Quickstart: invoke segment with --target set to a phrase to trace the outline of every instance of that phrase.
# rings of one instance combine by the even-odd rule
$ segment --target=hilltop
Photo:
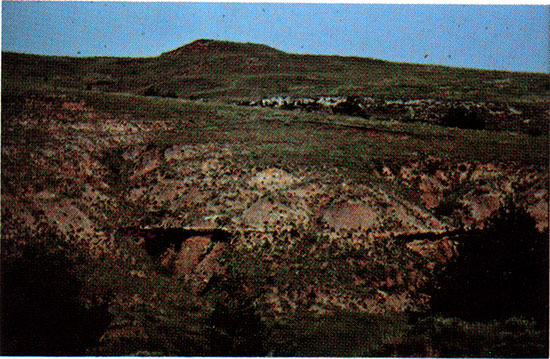
[[[268,46],[267,45],[252,43],[244,43],[206,39],[199,39],[173,50],[161,54],[160,57],[171,58],[176,58],[184,56],[196,55],[201,56],[213,56],[217,54],[221,54],[226,55],[231,54],[239,56],[262,56],[279,55],[284,54],[284,52]]]

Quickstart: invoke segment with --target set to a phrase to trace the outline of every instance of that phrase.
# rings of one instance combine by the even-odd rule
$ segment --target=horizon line
[[[27,55],[81,59],[104,58],[137,59],[149,59],[156,58],[196,42],[199,41],[225,42],[239,44],[243,44],[260,45],[268,47],[276,51],[291,55],[310,56],[324,56],[365,59],[400,64],[405,64],[425,66],[435,66],[456,69],[463,69],[487,71],[517,73],[526,73],[550,75],[550,73],[546,72],[523,70],[513,70],[460,66],[456,66],[433,63],[423,63],[415,62],[397,61],[380,58],[366,56],[352,55],[347,55],[335,53],[311,53],[289,52],[264,43],[253,42],[249,41],[238,41],[207,38],[198,38],[180,46],[164,51],[156,55],[146,56],[129,56],[107,55],[59,55],[48,53],[37,53],[22,51],[7,50],[1,49],[1,53],[7,53]],[[113,2],[118,0],[105,0]],[[85,0],[73,0],[76,1],[87,1]],[[55,1],[63,1],[61,0],[52,0]],[[130,0],[122,0],[125,1],[132,1]]]

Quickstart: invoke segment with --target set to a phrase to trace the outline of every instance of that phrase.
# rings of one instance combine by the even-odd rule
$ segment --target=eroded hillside
[[[2,137],[2,237],[4,255],[16,255],[22,233],[38,231],[41,226],[48,226],[62,237],[83,247],[94,258],[102,258],[96,269],[84,275],[90,280],[84,289],[91,300],[108,301],[111,322],[92,353],[104,354],[159,353],[187,354],[208,353],[214,344],[208,340],[208,329],[219,302],[226,294],[250,299],[264,322],[288,320],[296,316],[325,316],[338,311],[375,314],[426,310],[430,298],[425,289],[433,279],[434,269],[456,255],[456,244],[462,229],[479,227],[511,197],[536,218],[539,230],[548,229],[548,174],[537,153],[520,153],[524,147],[503,143],[497,151],[506,151],[509,160],[476,160],[457,154],[434,153],[393,149],[418,136],[412,128],[395,133],[390,130],[308,124],[295,119],[292,123],[273,118],[264,109],[251,109],[244,119],[236,106],[119,97],[120,104],[131,100],[134,105],[176,108],[188,114],[184,117],[157,118],[129,112],[115,112],[96,98],[81,93],[47,94],[37,91],[5,97]],[[382,143],[389,148],[377,156],[341,145],[338,133],[349,143]],[[182,326],[188,328],[173,338],[191,343],[186,349],[157,340]],[[519,143],[531,142],[544,149],[538,137],[516,134]],[[303,131],[302,144],[294,144],[290,132]],[[498,141],[501,135],[495,132],[475,141]],[[301,149],[312,146],[316,153],[300,153]],[[453,141],[441,136],[443,149]],[[292,161],[294,156],[303,156],[300,161]]]
[[[2,131],[2,266],[8,273],[3,281],[3,303],[14,311],[2,328],[10,346],[2,348],[3,354],[54,355],[211,355],[354,356],[501,355],[511,348],[507,332],[525,336],[529,349],[517,349],[523,356],[547,352],[544,323],[536,316],[546,310],[537,301],[530,311],[510,311],[510,317],[449,319],[434,310],[448,299],[439,290],[448,278],[470,282],[464,273],[449,273],[448,268],[458,268],[477,277],[515,276],[525,260],[533,269],[547,262],[542,239],[548,232],[548,143],[547,76],[397,64],[377,60],[287,54],[265,46],[200,40],[152,59],[78,59],[9,54],[3,58]],[[442,349],[440,330],[450,330],[487,346]],[[500,262],[486,253],[507,253],[499,244],[513,248],[524,257]],[[344,67],[358,76],[345,87],[339,74]],[[542,294],[548,281],[537,282],[540,269],[523,282],[538,284]],[[24,324],[35,318],[46,324],[29,331]],[[533,288],[526,284],[517,298],[528,298]],[[56,323],[57,340],[52,339],[48,322]],[[482,267],[496,260],[497,270]],[[79,319],[68,323],[66,312]],[[70,291],[64,290],[63,282],[71,283]],[[505,291],[512,298],[517,287]],[[228,76],[218,76],[223,65]],[[94,323],[89,331],[82,323]]]

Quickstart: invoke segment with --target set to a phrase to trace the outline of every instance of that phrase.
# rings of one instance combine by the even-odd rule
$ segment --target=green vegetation
[[[152,121],[170,121],[175,129],[149,135],[149,143],[160,146],[194,143],[228,143],[242,147],[247,159],[255,162],[260,167],[277,165],[283,168],[289,167],[330,166],[346,169],[358,179],[370,173],[369,164],[375,159],[397,161],[405,159],[433,156],[454,160],[487,161],[513,161],[525,164],[545,164],[547,160],[548,142],[545,136],[533,136],[519,133],[495,132],[468,129],[448,128],[430,124],[372,120],[338,115],[305,113],[266,108],[249,108],[215,102],[198,102],[175,99],[150,98],[127,94],[98,93],[66,90],[59,92],[79,101],[83,100],[90,106],[107,114],[128,115],[136,119]],[[45,89],[24,89],[10,86],[5,91],[13,97],[49,92]]]
[[[435,287],[431,289],[431,312],[442,316],[421,319],[414,323],[403,342],[392,346],[384,355],[394,354],[400,356],[434,356],[505,357],[544,357],[548,355],[548,233],[539,232],[532,217],[510,199],[505,206],[491,217],[484,228],[467,231],[459,238],[458,255],[438,271]]]
[[[104,165],[107,169],[109,174],[108,182],[113,192],[119,194],[128,190],[130,171],[130,161],[126,161],[123,157],[123,148],[112,148],[104,151],[99,159],[100,163]]]
[[[152,85],[164,93],[173,93],[182,98],[204,98],[229,100],[256,99],[278,95],[289,95],[302,97],[363,95],[392,99],[406,99],[425,98],[501,102],[524,106],[541,105],[547,100],[549,88],[548,75],[498,71],[477,70],[439,66],[396,63],[366,58],[288,54],[263,45],[234,43],[208,40],[199,40],[157,57],[145,58],[74,58],[3,53],[4,78],[50,86],[107,91],[140,93]]]
[[[534,322],[526,319],[514,317],[501,321],[479,322],[471,322],[456,318],[434,317],[428,317],[417,320],[409,326],[407,330],[403,335],[402,341],[396,341],[387,345],[374,355],[379,356],[418,357],[539,357],[546,357],[548,353],[547,337],[544,331],[537,328]]]
[[[481,320],[502,319],[511,316],[522,316],[535,321],[540,328],[546,328],[548,323],[548,234],[537,231],[534,219],[510,199],[505,206],[490,218],[484,229],[476,229],[465,233],[459,240],[458,251],[459,255],[441,269],[437,286],[432,293],[432,311],[449,316],[456,316],[469,320]]]
[[[391,313],[383,315],[337,311],[335,313],[319,317],[298,317],[288,321],[278,323],[274,326],[271,341],[272,348],[270,353],[274,356],[319,357],[349,357],[378,356],[380,351],[388,344],[401,341],[407,329],[407,314]]]
[[[270,336],[270,332],[268,328],[257,311],[252,297],[244,294],[237,288],[226,288],[227,292],[216,301],[214,309],[209,318],[208,323],[210,329],[208,338],[210,346],[210,355],[215,356],[266,356],[268,353],[268,339]]]
[[[2,316],[1,327],[2,355],[24,355],[28,356],[47,355],[51,356],[66,355],[85,355],[87,349],[97,344],[100,337],[106,329],[111,319],[104,302],[109,298],[83,297],[81,292],[85,287],[84,279],[79,276],[79,268],[88,261],[86,253],[80,248],[72,244],[47,227],[41,227],[37,233],[29,233],[22,231],[19,238],[10,243],[3,242],[2,254],[1,299]]]

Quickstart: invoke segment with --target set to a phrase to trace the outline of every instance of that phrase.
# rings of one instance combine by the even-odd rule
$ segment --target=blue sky
[[[549,72],[549,32],[550,6],[413,5],[250,3],[67,2],[6,2],[2,1],[2,50],[55,55],[86,56],[155,56],[201,38],[263,43],[288,52],[319,54],[333,54],[372,57],[396,61],[519,71]]]

